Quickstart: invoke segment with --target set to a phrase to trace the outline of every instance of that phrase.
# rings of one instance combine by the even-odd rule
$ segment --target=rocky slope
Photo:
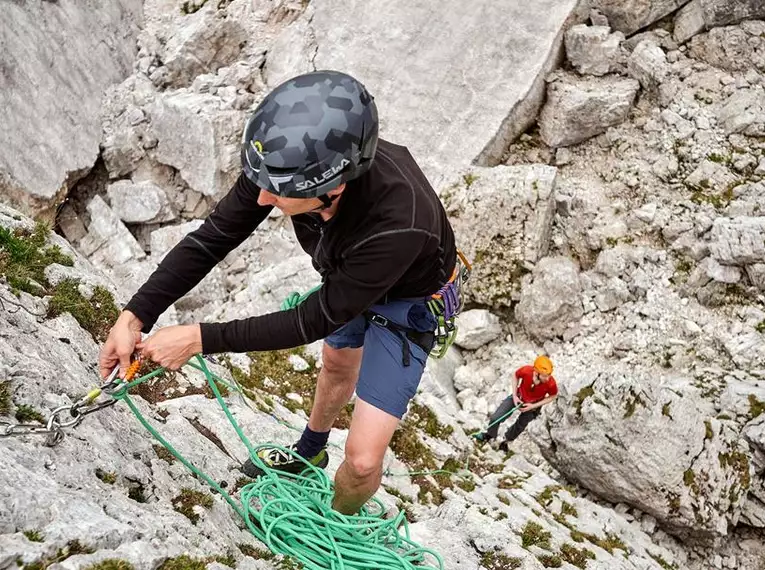
[[[474,309],[463,316],[459,344],[444,361],[433,362],[408,418],[391,446],[390,473],[445,466],[470,471],[450,478],[386,476],[382,500],[409,513],[415,538],[445,554],[447,568],[758,568],[765,562],[764,415],[765,256],[762,209],[765,174],[765,8],[761,3],[721,0],[559,3],[519,14],[476,5],[470,14],[491,16],[491,34],[465,15],[449,51],[433,50],[460,12],[456,4],[441,18],[406,6],[228,2],[146,2],[134,74],[107,94],[103,110],[101,159],[60,211],[60,229],[76,250],[73,267],[46,269],[42,300],[21,292],[20,301],[34,316],[7,302],[0,313],[6,323],[0,355],[13,394],[10,414],[25,405],[47,412],[96,382],[92,368],[97,344],[66,315],[48,312],[63,275],[81,279],[86,297],[99,284],[123,302],[177,240],[196,226],[237,173],[237,138],[246,112],[268,88],[290,73],[321,67],[343,67],[363,77],[384,110],[384,135],[409,146],[427,167],[476,270],[466,292]],[[206,563],[269,568],[282,563],[247,556],[253,542],[218,495],[196,507],[196,525],[174,511],[181,488],[204,489],[179,466],[164,462],[121,405],[87,418],[59,447],[43,448],[38,436],[0,439],[0,449],[16,467],[5,486],[12,513],[2,521],[3,565],[51,560],[74,538],[96,552],[68,557],[60,565],[77,569],[115,556],[147,569],[186,552]],[[318,279],[292,239],[288,221],[275,215],[166,316],[166,322],[234,318],[274,309],[289,292],[309,289]],[[234,486],[241,450],[196,376],[168,381],[136,401],[219,480]],[[233,356],[229,364],[251,393],[255,411],[230,396],[236,417],[263,438],[287,443],[295,436],[264,411],[302,427],[310,403],[315,347],[304,355]],[[474,447],[465,433],[478,428],[507,392],[509,374],[542,350],[552,355],[562,394],[516,443],[513,457]],[[72,525],[65,505],[82,505],[91,527]],[[66,379],[41,363],[55,359],[73,369]],[[196,428],[201,423],[232,455],[226,455]],[[45,500],[27,482],[56,487]],[[6,212],[2,224],[19,226],[18,214]],[[216,529],[226,529],[224,542],[210,539]],[[370,57],[385,48],[398,57]],[[342,445],[342,425],[332,441]],[[334,452],[330,472],[340,463]]]

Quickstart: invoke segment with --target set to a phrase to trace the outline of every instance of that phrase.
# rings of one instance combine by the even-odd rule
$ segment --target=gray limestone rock
[[[735,91],[719,108],[717,115],[718,121],[722,126],[726,134],[739,133],[756,136],[765,136],[765,90],[760,86],[752,88]]]
[[[760,19],[765,18],[765,4],[760,0],[692,0],[676,13],[674,20],[673,37],[677,42],[682,43],[699,33],[717,27],[735,24],[748,19]]]
[[[735,218],[717,218],[714,222],[710,234],[710,252],[713,258],[723,265],[746,265],[757,264],[765,262],[765,217],[737,217]]]
[[[120,180],[108,186],[107,193],[112,209],[124,222],[133,223],[147,223],[166,222],[174,220],[177,216],[170,204],[166,193],[162,188],[149,181],[139,182],[132,182],[128,180]]]
[[[688,0],[647,0],[639,2],[625,2],[621,0],[593,0],[590,4],[606,16],[612,28],[629,35],[663,18],[688,2]]]
[[[643,40],[634,49],[628,59],[627,65],[630,75],[639,81],[641,86],[647,90],[656,90],[665,79],[669,72],[669,68],[664,51],[656,44],[648,40]]]
[[[474,350],[498,338],[501,333],[501,325],[498,317],[485,309],[474,309],[462,312],[458,318],[458,330],[454,343],[463,348],[470,350]]]
[[[624,35],[620,32],[612,33],[608,26],[594,26],[576,25],[567,30],[565,36],[565,45],[567,58],[580,74],[601,76],[613,71],[617,65],[620,44],[624,39]]]

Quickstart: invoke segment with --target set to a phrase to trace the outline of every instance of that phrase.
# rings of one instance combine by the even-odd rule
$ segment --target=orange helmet
[[[553,370],[553,366],[552,362],[549,357],[543,355],[539,355],[535,360],[533,366],[534,369],[537,373],[542,374],[550,375]]]

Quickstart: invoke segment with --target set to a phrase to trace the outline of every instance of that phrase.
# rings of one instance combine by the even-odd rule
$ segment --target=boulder
[[[637,45],[628,58],[627,66],[630,74],[633,78],[637,79],[642,87],[647,90],[657,90],[659,86],[665,79],[669,72],[669,66],[664,51],[656,44],[649,40],[643,40]]]
[[[107,193],[112,209],[122,221],[130,223],[148,223],[167,222],[176,219],[177,215],[174,211],[164,190],[152,182],[147,181],[134,183],[128,180],[121,180],[109,185]]]
[[[487,310],[483,309],[472,309],[463,312],[458,318],[458,331],[455,339],[455,343],[462,348],[473,350],[477,349],[491,342],[499,337],[502,332],[500,322],[498,317]]]
[[[548,85],[547,100],[539,116],[540,135],[546,144],[552,147],[570,146],[607,131],[608,127],[615,126],[626,119],[639,88],[639,83],[632,78],[602,77],[575,78],[570,75],[562,75],[560,79]]]
[[[565,34],[565,45],[567,59],[580,74],[601,76],[615,70],[620,44],[624,39],[624,35],[620,32],[612,33],[608,26],[588,26],[579,24],[571,27]]]
[[[520,298],[515,310],[515,316],[525,329],[531,336],[540,340],[550,339],[563,335],[567,328],[578,323],[583,314],[581,297],[582,289],[578,266],[567,257],[545,257],[537,263],[531,275],[524,278]]]
[[[714,221],[710,234],[710,242],[709,247],[711,256],[720,263],[724,265],[745,265],[756,264],[765,262],[765,217],[743,217],[725,218],[721,217]]]
[[[711,29],[708,33],[701,34],[692,38],[688,45],[688,55],[722,69],[733,71],[745,71],[765,73],[765,21],[750,21],[738,26]]]
[[[591,5],[607,17],[609,23],[612,28],[622,32],[628,36],[641,29],[646,27],[673,12],[688,2],[688,0],[649,0],[638,2],[626,2],[622,0],[592,0]]]
[[[739,133],[755,136],[765,136],[765,90],[760,85],[749,89],[737,90],[718,107],[717,118],[726,134]]]

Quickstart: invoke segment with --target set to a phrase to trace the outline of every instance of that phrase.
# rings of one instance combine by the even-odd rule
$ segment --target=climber
[[[169,369],[178,369],[195,353],[266,351],[296,347],[324,338],[323,359],[310,418],[301,438],[289,448],[319,468],[328,465],[327,443],[332,424],[355,390],[357,396],[343,461],[336,474],[333,508],[345,514],[355,514],[380,486],[383,455],[418,386],[428,355],[435,343],[438,318],[427,305],[434,293],[450,289],[459,271],[454,235],[441,202],[407,149],[379,138],[376,102],[360,82],[344,73],[318,70],[285,81],[264,98],[245,124],[241,149],[242,173],[200,228],[187,235],[169,253],[121,313],[102,350],[99,367],[104,376],[118,363],[124,372],[134,351]],[[149,333],[161,313],[200,282],[208,272],[251,234],[275,207],[290,218],[297,238],[323,279],[320,287],[292,309],[232,321],[164,327],[141,342],[141,333]],[[273,469],[291,472],[301,471],[305,463],[275,448],[259,452],[260,459]],[[263,474],[249,459],[241,468],[249,476]]]
[[[475,436],[478,441],[490,441],[497,437],[500,424],[511,415],[510,411],[516,408],[521,412],[514,424],[509,427],[505,434],[505,439],[499,446],[500,450],[507,451],[510,443],[516,439],[525,429],[529,423],[539,415],[541,406],[553,401],[557,397],[558,391],[556,381],[551,375],[553,370],[553,364],[549,357],[540,354],[535,360],[532,366],[523,366],[516,371],[511,379],[512,394],[503,401],[490,418],[489,429]]]

